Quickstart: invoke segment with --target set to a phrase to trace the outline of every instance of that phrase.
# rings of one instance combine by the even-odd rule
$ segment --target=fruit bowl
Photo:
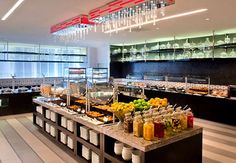
[[[120,122],[123,122],[124,120],[125,114],[131,112],[133,112],[134,108],[134,105],[131,103],[116,102],[112,104],[110,109],[109,110],[113,113],[114,113],[117,118],[118,118]]]

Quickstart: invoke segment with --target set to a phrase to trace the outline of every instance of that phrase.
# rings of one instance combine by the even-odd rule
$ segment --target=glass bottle
[[[230,43],[230,39],[228,35],[225,37],[225,43],[228,44]]]
[[[138,137],[142,137],[143,135],[143,122],[142,117],[143,116],[139,115],[135,117],[133,123],[133,132],[134,136]]]
[[[127,113],[125,114],[124,125],[124,131],[127,133],[132,133],[133,131],[133,120],[131,114],[132,113]]]
[[[185,111],[181,111],[180,114],[180,122],[182,130],[184,130],[188,128],[188,125],[187,116]]]
[[[172,124],[173,132],[177,133],[181,131],[180,115],[180,113],[176,112],[172,114]]]
[[[193,128],[193,125],[194,117],[192,112],[191,109],[188,109],[187,112],[187,124],[188,128]]]
[[[162,116],[157,116],[155,120],[154,121],[154,136],[159,138],[163,138],[164,136],[164,128],[165,128]]]
[[[172,126],[172,122],[171,115],[169,114],[167,114],[163,116],[164,118],[165,131],[164,129],[165,134],[164,135],[168,137],[172,136],[173,134]]]
[[[146,120],[145,118],[145,122],[143,128],[143,137],[145,140],[152,141],[154,138],[154,126],[153,122],[151,118],[147,118]]]

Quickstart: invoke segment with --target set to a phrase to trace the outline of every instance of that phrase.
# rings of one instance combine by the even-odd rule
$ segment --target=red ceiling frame
[[[103,6],[90,11],[88,16],[90,21],[91,21],[96,18],[107,15],[111,13],[113,13],[119,11],[123,9],[137,5],[151,0],[116,0],[114,1],[109,3]],[[174,4],[175,2],[175,0],[165,0],[165,2],[169,5]]]
[[[50,33],[54,33],[67,28],[70,27],[80,24],[83,25],[94,25],[94,23],[90,21],[89,22],[88,15],[80,15],[78,16],[77,16],[68,20],[62,22],[51,27],[50,32]]]
[[[96,24],[92,21],[96,18],[110,14],[132,6],[138,5],[145,2],[150,1],[151,0],[115,0],[103,6],[90,11],[89,14],[90,15],[80,15],[52,26],[50,30],[51,33],[54,33],[67,28],[77,25],[92,25]],[[174,4],[175,2],[175,0],[165,0],[165,2],[169,5]]]

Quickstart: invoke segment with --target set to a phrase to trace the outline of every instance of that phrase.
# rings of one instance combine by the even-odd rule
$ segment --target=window
[[[64,77],[64,69],[70,67],[87,67],[87,48],[81,47],[76,47],[54,46],[43,45],[31,44],[9,43],[4,42],[0,42],[0,78],[10,78],[11,74],[15,74],[17,78],[41,77],[43,73],[46,77]]]

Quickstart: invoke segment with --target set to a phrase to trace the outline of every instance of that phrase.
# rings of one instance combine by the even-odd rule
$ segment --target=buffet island
[[[60,96],[60,98],[48,98],[40,96],[32,100],[36,110],[33,114],[33,124],[46,136],[79,162],[105,163],[112,162],[120,163],[125,162],[143,163],[166,162],[178,163],[181,162],[194,162],[198,163],[202,162],[202,128],[193,125],[193,114],[190,108],[170,105],[167,99],[153,98],[146,100],[143,98],[127,102],[117,102],[118,92],[113,90],[112,94],[94,89],[94,92],[91,91],[88,97],[89,92],[86,88],[86,96],[70,95],[68,104],[68,96]]]

